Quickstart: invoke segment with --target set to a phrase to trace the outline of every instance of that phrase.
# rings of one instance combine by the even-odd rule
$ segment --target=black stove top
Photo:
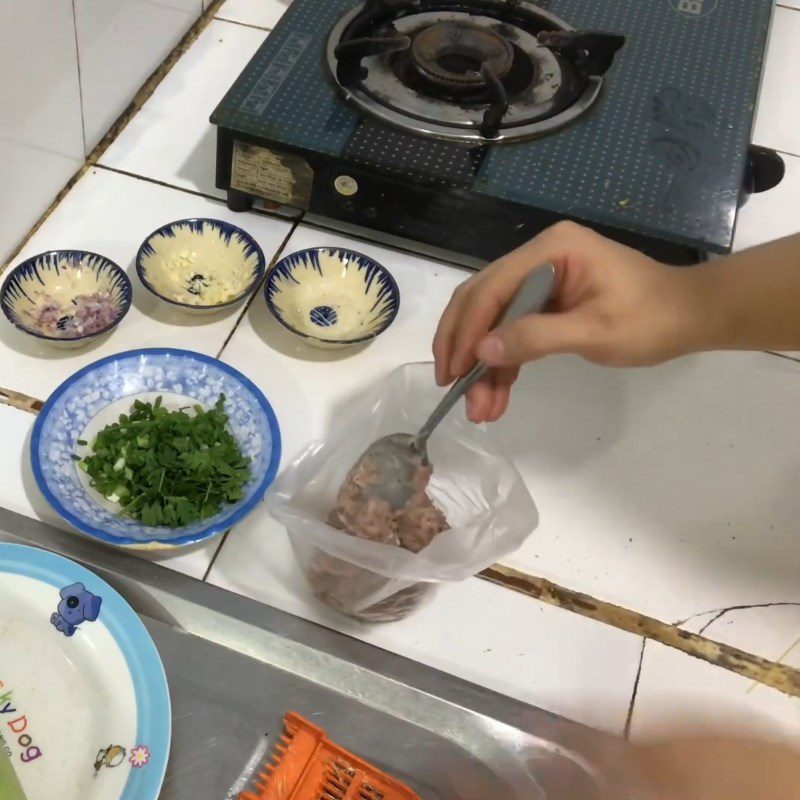
[[[229,205],[243,210],[258,196],[334,218],[490,260],[562,217],[576,219],[660,257],[684,264],[731,247],[738,208],[750,192],[770,188],[782,179],[783,165],[777,155],[749,145],[773,2],[769,0],[515,0],[369,0],[354,7],[352,0],[296,0],[211,117],[219,129],[217,184],[229,191]]]

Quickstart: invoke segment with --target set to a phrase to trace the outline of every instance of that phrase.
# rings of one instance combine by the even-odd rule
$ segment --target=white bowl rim
[[[140,244],[135,259],[136,272],[140,280],[147,290],[164,302],[188,310],[208,311],[213,310],[221,310],[239,303],[255,290],[264,278],[266,271],[266,260],[263,250],[254,237],[241,227],[223,220],[207,217],[190,217],[165,223],[150,233]],[[242,293],[233,299],[223,303],[204,305],[185,303],[169,298],[158,292],[146,278],[144,269],[142,264],[143,250],[150,240],[172,228],[187,223],[210,223],[225,228],[233,229],[253,244],[257,252],[259,261],[255,277]]]
[[[36,260],[44,257],[68,254],[76,254],[98,258],[117,270],[127,290],[127,298],[118,317],[107,326],[99,331],[74,337],[66,337],[50,336],[36,331],[15,321],[9,314],[3,304],[3,313],[11,324],[19,330],[27,334],[43,340],[58,343],[69,343],[92,339],[105,335],[114,329],[120,323],[130,310],[133,300],[133,289],[131,280],[126,271],[110,258],[101,254],[92,251],[77,249],[52,249],[34,255],[22,261],[11,269],[6,276],[0,291],[0,297],[5,294],[8,283],[17,271],[27,266],[32,265]]]
[[[284,256],[269,269],[264,284],[264,295],[267,306],[274,317],[282,326],[294,334],[303,338],[329,345],[354,345],[363,343],[373,340],[386,331],[396,319],[400,308],[400,292],[399,287],[392,273],[377,260],[358,251],[343,247],[327,246],[318,246],[295,251]],[[331,252],[333,251],[346,254],[364,259],[375,265],[386,277],[396,296],[397,300],[394,310],[385,323],[378,331],[369,335],[351,339],[325,339],[304,333],[293,327],[280,316],[269,297],[269,288],[272,277],[283,263],[287,259],[314,252]]]

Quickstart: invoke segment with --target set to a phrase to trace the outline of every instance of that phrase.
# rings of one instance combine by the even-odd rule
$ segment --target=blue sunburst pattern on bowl
[[[43,253],[29,258],[10,271],[0,291],[0,305],[8,320],[22,331],[55,344],[83,343],[107,333],[119,323],[131,308],[132,288],[128,276],[119,266],[104,256],[89,252],[73,250],[60,250]]]
[[[253,237],[241,228],[217,219],[191,218],[168,223],[150,234],[140,246],[136,260],[137,273],[147,289],[165,301],[191,311],[205,311],[221,309],[239,302],[251,293],[262,280],[266,269],[266,261],[263,252]]]
[[[312,248],[283,257],[269,273],[265,287],[265,296],[269,308],[279,322],[294,333],[305,338],[311,344],[324,347],[340,347],[369,341],[385,331],[394,320],[399,310],[400,294],[394,278],[381,264],[363,254],[340,248]]]
[[[53,393],[36,420],[31,445],[31,459],[35,479],[46,498],[61,516],[82,532],[106,542],[128,546],[168,547],[198,542],[223,532],[245,517],[261,499],[277,473],[280,457],[280,433],[276,417],[267,399],[251,381],[237,371],[213,358],[187,351],[167,349],[147,349],[128,352],[106,358],[84,368],[66,381]],[[148,527],[137,521],[120,515],[118,507],[102,501],[88,486],[74,459],[78,441],[98,418],[106,424],[116,421],[120,412],[125,414],[136,397],[152,400],[158,395],[184,398],[209,407],[223,393],[231,431],[238,441],[244,454],[252,459],[250,483],[245,487],[243,499],[227,507],[216,516],[179,529]]]

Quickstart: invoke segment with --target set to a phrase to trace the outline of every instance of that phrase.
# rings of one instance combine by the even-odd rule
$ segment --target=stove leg
[[[233,189],[227,189],[227,206],[231,211],[238,212],[242,212],[250,210],[253,205],[253,197],[246,193]]]

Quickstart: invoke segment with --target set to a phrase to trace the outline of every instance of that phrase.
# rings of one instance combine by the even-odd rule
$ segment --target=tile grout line
[[[645,651],[647,644],[647,638],[643,637],[637,672],[633,687],[625,725],[623,733],[623,739],[629,740],[632,723],[639,686],[642,673]]]
[[[24,394],[6,388],[0,387],[0,404],[33,414],[38,415],[44,405],[43,401],[36,399]]]
[[[210,573],[232,529],[225,531],[221,538],[219,543],[212,556],[207,568],[203,574],[202,578],[202,582],[207,582]]]
[[[232,329],[226,338],[215,358],[220,359],[225,349],[241,323],[261,289],[270,271],[280,258],[286,246],[296,230],[302,218],[294,222],[290,230],[274,254],[267,268],[264,279],[260,282],[237,319]],[[203,574],[202,581],[206,582],[233,528],[224,533],[217,548],[216,548],[207,568]]]
[[[777,663],[783,663],[785,659],[789,657],[793,651],[800,645],[800,638],[797,638],[791,646],[780,655],[777,660]],[[757,688],[758,684],[755,680],[747,690],[745,694],[750,694]]]
[[[132,100],[88,156],[82,165],[64,185],[44,212],[22,238],[19,244],[0,267],[0,276],[6,270],[35,234],[42,226],[78,181],[92,168],[157,88],[175,64],[215,18],[216,13],[225,0],[214,0],[207,9],[202,13],[163,61],[144,82]]]
[[[787,355],[786,354],[774,351],[766,351],[767,354],[778,358],[790,361],[797,363],[800,363],[800,357],[796,357]]]
[[[153,184],[162,188],[178,191],[224,205],[225,199],[215,195],[205,193],[198,190],[174,184],[148,176],[135,173],[100,163],[95,163],[91,168],[105,171]],[[298,216],[292,217],[281,215],[275,210],[254,207],[248,212],[278,220],[289,222],[299,221],[302,216],[302,211]]]
[[[101,163],[92,164],[92,168],[101,170],[147,182],[163,188],[167,188],[179,191],[206,199],[224,203],[222,198],[193,189],[175,184],[171,184],[165,181],[139,174]]]
[[[546,580],[497,563],[476,576],[494,584],[628,632],[662,644],[792,696],[800,698],[800,670],[776,663],[734,647],[717,642],[660,620],[558,585]]]
[[[217,16],[214,18],[218,21],[240,26],[241,27],[249,28],[258,30],[269,33],[274,29],[259,25],[243,22],[236,20],[230,19],[223,17]]]
[[[286,246],[300,223],[301,220],[294,221],[289,231],[273,255],[266,269],[264,277],[247,301],[243,309],[239,315],[233,327],[225,339],[216,356],[217,359],[220,359],[224,351],[240,324],[245,315],[249,310],[256,297],[260,293],[270,271],[280,258]]]
[[[77,27],[78,23],[77,17],[77,13],[75,5],[75,0],[72,0],[72,7],[74,30],[74,37],[76,52],[76,59],[80,106],[81,110],[81,118],[83,145],[83,153],[85,158],[86,152],[86,129],[84,111],[83,85],[81,67],[80,50]]]

